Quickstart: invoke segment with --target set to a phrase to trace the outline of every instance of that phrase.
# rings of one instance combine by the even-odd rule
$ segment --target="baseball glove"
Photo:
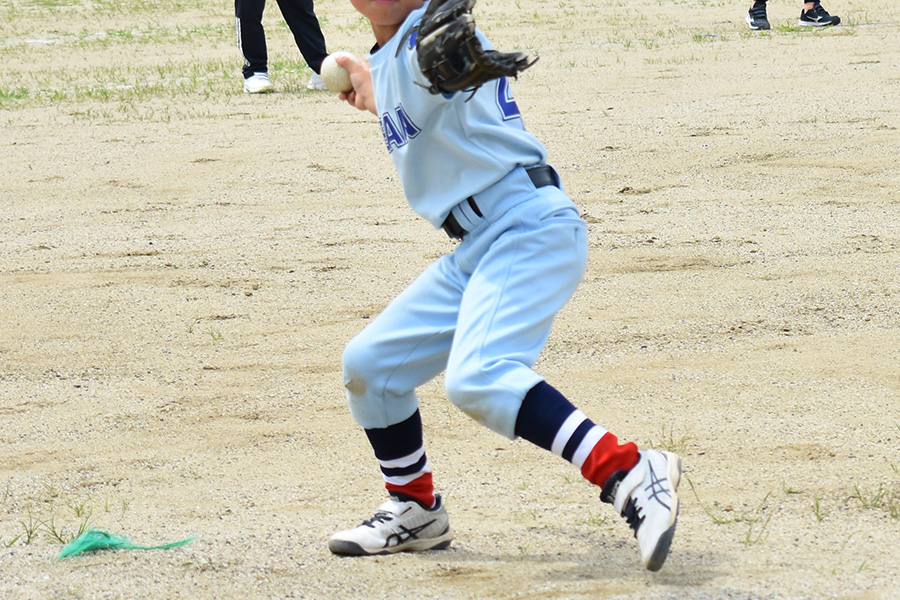
[[[485,50],[476,35],[476,28],[472,10],[476,0],[430,0],[418,29],[416,44],[419,67],[432,86],[427,89],[433,94],[450,93],[460,91],[473,92],[489,81],[506,76],[515,76],[535,63],[537,59],[533,59],[523,52],[504,53],[493,50]]]

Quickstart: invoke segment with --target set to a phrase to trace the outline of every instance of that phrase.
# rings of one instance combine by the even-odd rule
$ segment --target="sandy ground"
[[[275,95],[243,95],[228,3],[163,1],[130,8],[108,2],[0,2],[0,123],[0,598],[399,598],[891,599],[900,597],[900,216],[900,7],[839,0],[825,5],[845,22],[833,30],[797,31],[798,3],[770,2],[771,33],[750,33],[742,4],[637,0],[623,3],[481,0],[475,16],[498,47],[530,49],[542,59],[513,86],[527,126],[542,139],[589,224],[591,255],[586,279],[562,314],[537,369],[597,421],[626,439],[679,451],[685,467],[679,528],[669,560],[657,575],[643,571],[629,529],[568,464],[521,441],[510,442],[476,425],[447,403],[438,380],[421,389],[429,456],[457,536],[450,550],[419,555],[342,560],[327,553],[327,536],[368,516],[384,497],[380,477],[362,433],[346,411],[339,371],[342,346],[428,263],[455,246],[406,207],[374,119],[305,86],[308,76],[273,3],[267,16]],[[62,540],[89,524],[150,545],[196,536],[183,548],[150,552],[101,552],[56,562]],[[317,6],[330,47],[365,54],[372,36],[346,1],[322,0]]]

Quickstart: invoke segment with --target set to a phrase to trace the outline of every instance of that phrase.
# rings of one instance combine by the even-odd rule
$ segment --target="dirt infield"
[[[108,0],[0,0],[0,160],[0,599],[432,598],[437,599],[896,599],[900,595],[900,203],[900,7],[839,0],[825,4],[844,24],[812,32],[795,27],[800,4],[770,1],[771,33],[747,31],[742,3],[481,0],[474,15],[497,47],[528,49],[542,58],[513,85],[527,127],[540,137],[589,224],[591,255],[586,279],[560,317],[537,369],[597,421],[627,440],[678,451],[685,466],[679,527],[668,563],[657,575],[642,571],[631,532],[570,465],[523,442],[510,442],[473,423],[444,400],[441,380],[421,389],[428,453],[456,535],[452,549],[419,555],[354,559],[332,557],[325,546],[329,534],[366,518],[383,499],[382,481],[365,439],[346,411],[339,372],[342,346],[426,265],[455,246],[406,206],[375,119],[306,86],[308,74],[273,1],[266,16],[275,95],[243,95],[230,3],[198,0],[121,4]],[[316,5],[330,49],[366,54],[372,34],[346,0],[322,0]],[[62,543],[84,527],[102,528],[148,546],[196,536],[177,550],[97,552],[56,562]]]

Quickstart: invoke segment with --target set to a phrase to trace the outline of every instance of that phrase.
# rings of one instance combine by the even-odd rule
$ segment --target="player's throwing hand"
[[[359,110],[367,110],[376,115],[376,110],[368,61],[362,60],[358,61],[346,56],[336,56],[336,64],[348,71],[353,89],[348,92],[343,92],[338,96],[341,100],[346,101]]]

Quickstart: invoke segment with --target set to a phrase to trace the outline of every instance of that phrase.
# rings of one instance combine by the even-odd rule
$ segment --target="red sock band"
[[[384,485],[389,492],[397,492],[412,497],[427,507],[432,507],[435,501],[433,481],[431,472],[426,472],[410,482],[402,486],[388,483]]]
[[[629,470],[635,466],[639,460],[638,446],[632,442],[620,445],[616,436],[611,433],[606,433],[596,444],[583,464],[581,470],[582,474],[587,480],[596,485],[602,487],[613,473],[620,470]]]

